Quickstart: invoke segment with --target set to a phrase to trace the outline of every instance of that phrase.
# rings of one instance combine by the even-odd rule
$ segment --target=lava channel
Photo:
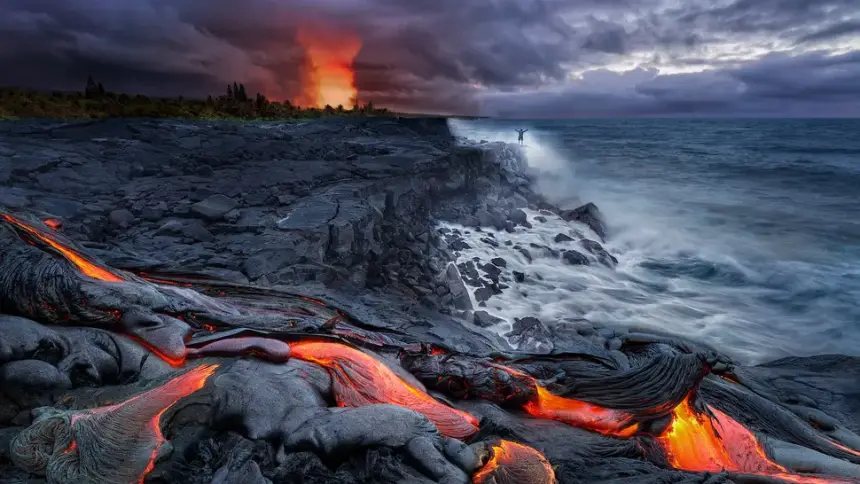
[[[526,412],[535,417],[560,421],[572,426],[578,427],[610,436],[625,438],[631,437],[638,431],[638,425],[634,421],[634,416],[626,412],[606,408],[583,401],[556,395],[538,383],[536,379],[522,372],[500,365],[495,365],[516,376],[528,379],[536,387],[535,395],[522,407]]]
[[[91,469],[99,467],[96,463],[112,462],[117,468],[109,470],[101,469],[100,475],[115,482],[143,482],[147,474],[154,468],[160,447],[166,442],[161,429],[161,416],[177,402],[203,388],[209,377],[213,375],[218,364],[198,366],[168,381],[162,385],[135,396],[119,404],[92,409],[72,415],[71,422],[76,438],[69,448],[69,452],[78,451],[82,462],[81,467]],[[83,465],[85,460],[90,460],[95,464]]]
[[[473,475],[472,480],[473,484],[518,484],[522,483],[537,484],[552,484],[556,482],[554,471],[550,463],[542,453],[529,446],[506,440],[502,440],[490,447],[490,460]]]
[[[696,412],[688,397],[673,410],[672,420],[668,428],[658,439],[660,445],[663,449],[671,466],[677,469],[694,472],[720,472],[725,471],[743,474],[762,475],[790,482],[809,484],[819,484],[849,482],[839,479],[792,474],[788,469],[770,460],[755,435],[741,424],[726,414],[708,405],[711,416],[704,412]]]
[[[107,282],[122,282],[125,280],[109,270],[90,261],[84,256],[75,250],[61,243],[52,236],[5,213],[0,213],[0,217],[17,228],[35,237],[44,243],[49,245],[57,251],[70,262],[76,266],[83,274],[91,278]]]
[[[399,376],[385,364],[365,352],[340,343],[309,341],[290,344],[292,356],[325,367],[332,376],[334,397],[338,405],[356,407],[374,404],[385,403],[397,405],[411,409],[424,415],[432,422],[443,435],[454,438],[464,439],[478,431],[478,421],[474,416],[441,403],[422,390],[412,385]]]

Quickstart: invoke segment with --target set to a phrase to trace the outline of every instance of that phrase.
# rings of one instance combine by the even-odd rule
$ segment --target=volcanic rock
[[[231,198],[221,194],[215,194],[200,202],[195,203],[191,207],[191,212],[208,220],[217,220],[222,218],[237,206],[237,202]]]
[[[564,221],[576,221],[585,224],[590,228],[605,242],[605,226],[603,221],[603,217],[596,205],[592,203],[588,203],[573,210],[565,210],[560,212],[559,215]]]
[[[566,264],[573,265],[589,265],[590,263],[588,257],[581,253],[573,250],[567,250],[562,253],[562,259]]]

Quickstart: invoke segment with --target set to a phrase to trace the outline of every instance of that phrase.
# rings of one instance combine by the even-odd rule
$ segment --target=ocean
[[[760,363],[781,357],[821,354],[860,355],[860,120],[636,120],[490,120],[450,121],[455,134],[475,139],[516,142],[515,128],[526,128],[525,149],[530,167],[538,173],[537,188],[551,201],[570,208],[585,202],[594,202],[605,216],[609,232],[605,247],[620,260],[617,268],[565,266],[550,258],[526,262],[508,248],[494,249],[520,269],[540,276],[489,300],[487,310],[508,320],[533,314],[550,326],[554,321],[584,319],[614,328],[663,332],[702,341],[746,364]],[[547,242],[566,228],[548,223],[513,235],[518,243]]]

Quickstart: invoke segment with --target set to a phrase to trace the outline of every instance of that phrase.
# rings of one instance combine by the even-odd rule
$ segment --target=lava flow
[[[770,460],[754,434],[728,415],[710,406],[708,408],[713,417],[704,412],[697,412],[693,407],[689,397],[674,409],[671,424],[658,440],[666,455],[671,466],[678,469],[695,472],[718,472],[725,471],[746,474],[764,475],[790,482],[816,484],[843,482],[845,481],[792,474],[784,467]]]
[[[473,435],[478,429],[478,421],[474,416],[441,403],[422,390],[415,387],[407,382],[382,362],[362,351],[340,343],[309,341],[290,344],[292,356],[307,361],[315,363],[328,369],[333,379],[333,389],[337,405],[355,407],[383,403],[393,404],[409,408],[426,416],[439,430],[445,436],[462,439]]]
[[[531,376],[508,367],[500,365],[494,365],[517,377],[529,380],[536,390],[535,396],[522,407],[526,412],[535,417],[557,420],[571,425],[611,436],[626,438],[636,433],[638,426],[633,420],[633,415],[620,411],[606,408],[579,400],[558,396],[552,393],[541,385]]]
[[[73,264],[85,275],[92,278],[107,282],[123,282],[123,279],[110,271],[91,262],[76,251],[64,245],[49,235],[42,232],[35,228],[7,214],[0,214],[5,221],[35,237],[52,247],[63,255],[67,260]]]
[[[473,475],[472,482],[476,484],[516,484],[520,483],[541,484],[552,484],[556,483],[554,471],[550,463],[542,453],[529,446],[506,440],[501,440],[490,448],[491,457],[484,466]]]
[[[353,62],[361,47],[361,39],[346,32],[338,32],[316,26],[312,29],[306,27],[298,28],[297,40],[304,50],[308,63],[302,81],[302,94],[293,101],[298,105],[322,108],[326,106],[351,106],[357,97],[357,92],[353,67]]]
[[[179,401],[201,389],[219,365],[201,365],[171,379],[159,386],[134,396],[118,404],[71,412],[68,417],[50,413],[16,436],[10,447],[17,465],[36,473],[47,474],[47,482],[86,482],[97,484],[143,482],[147,474],[152,470],[166,440],[161,429],[161,416]],[[41,454],[45,437],[59,436],[68,439],[65,449],[49,457],[54,460],[32,458]]]

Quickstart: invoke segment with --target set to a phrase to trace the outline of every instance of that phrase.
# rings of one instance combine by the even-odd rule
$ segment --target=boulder
[[[572,210],[563,210],[559,215],[562,219],[569,222],[574,221],[582,223],[586,225],[590,228],[600,237],[601,241],[605,241],[606,232],[603,217],[596,205],[592,203],[588,203]]]

